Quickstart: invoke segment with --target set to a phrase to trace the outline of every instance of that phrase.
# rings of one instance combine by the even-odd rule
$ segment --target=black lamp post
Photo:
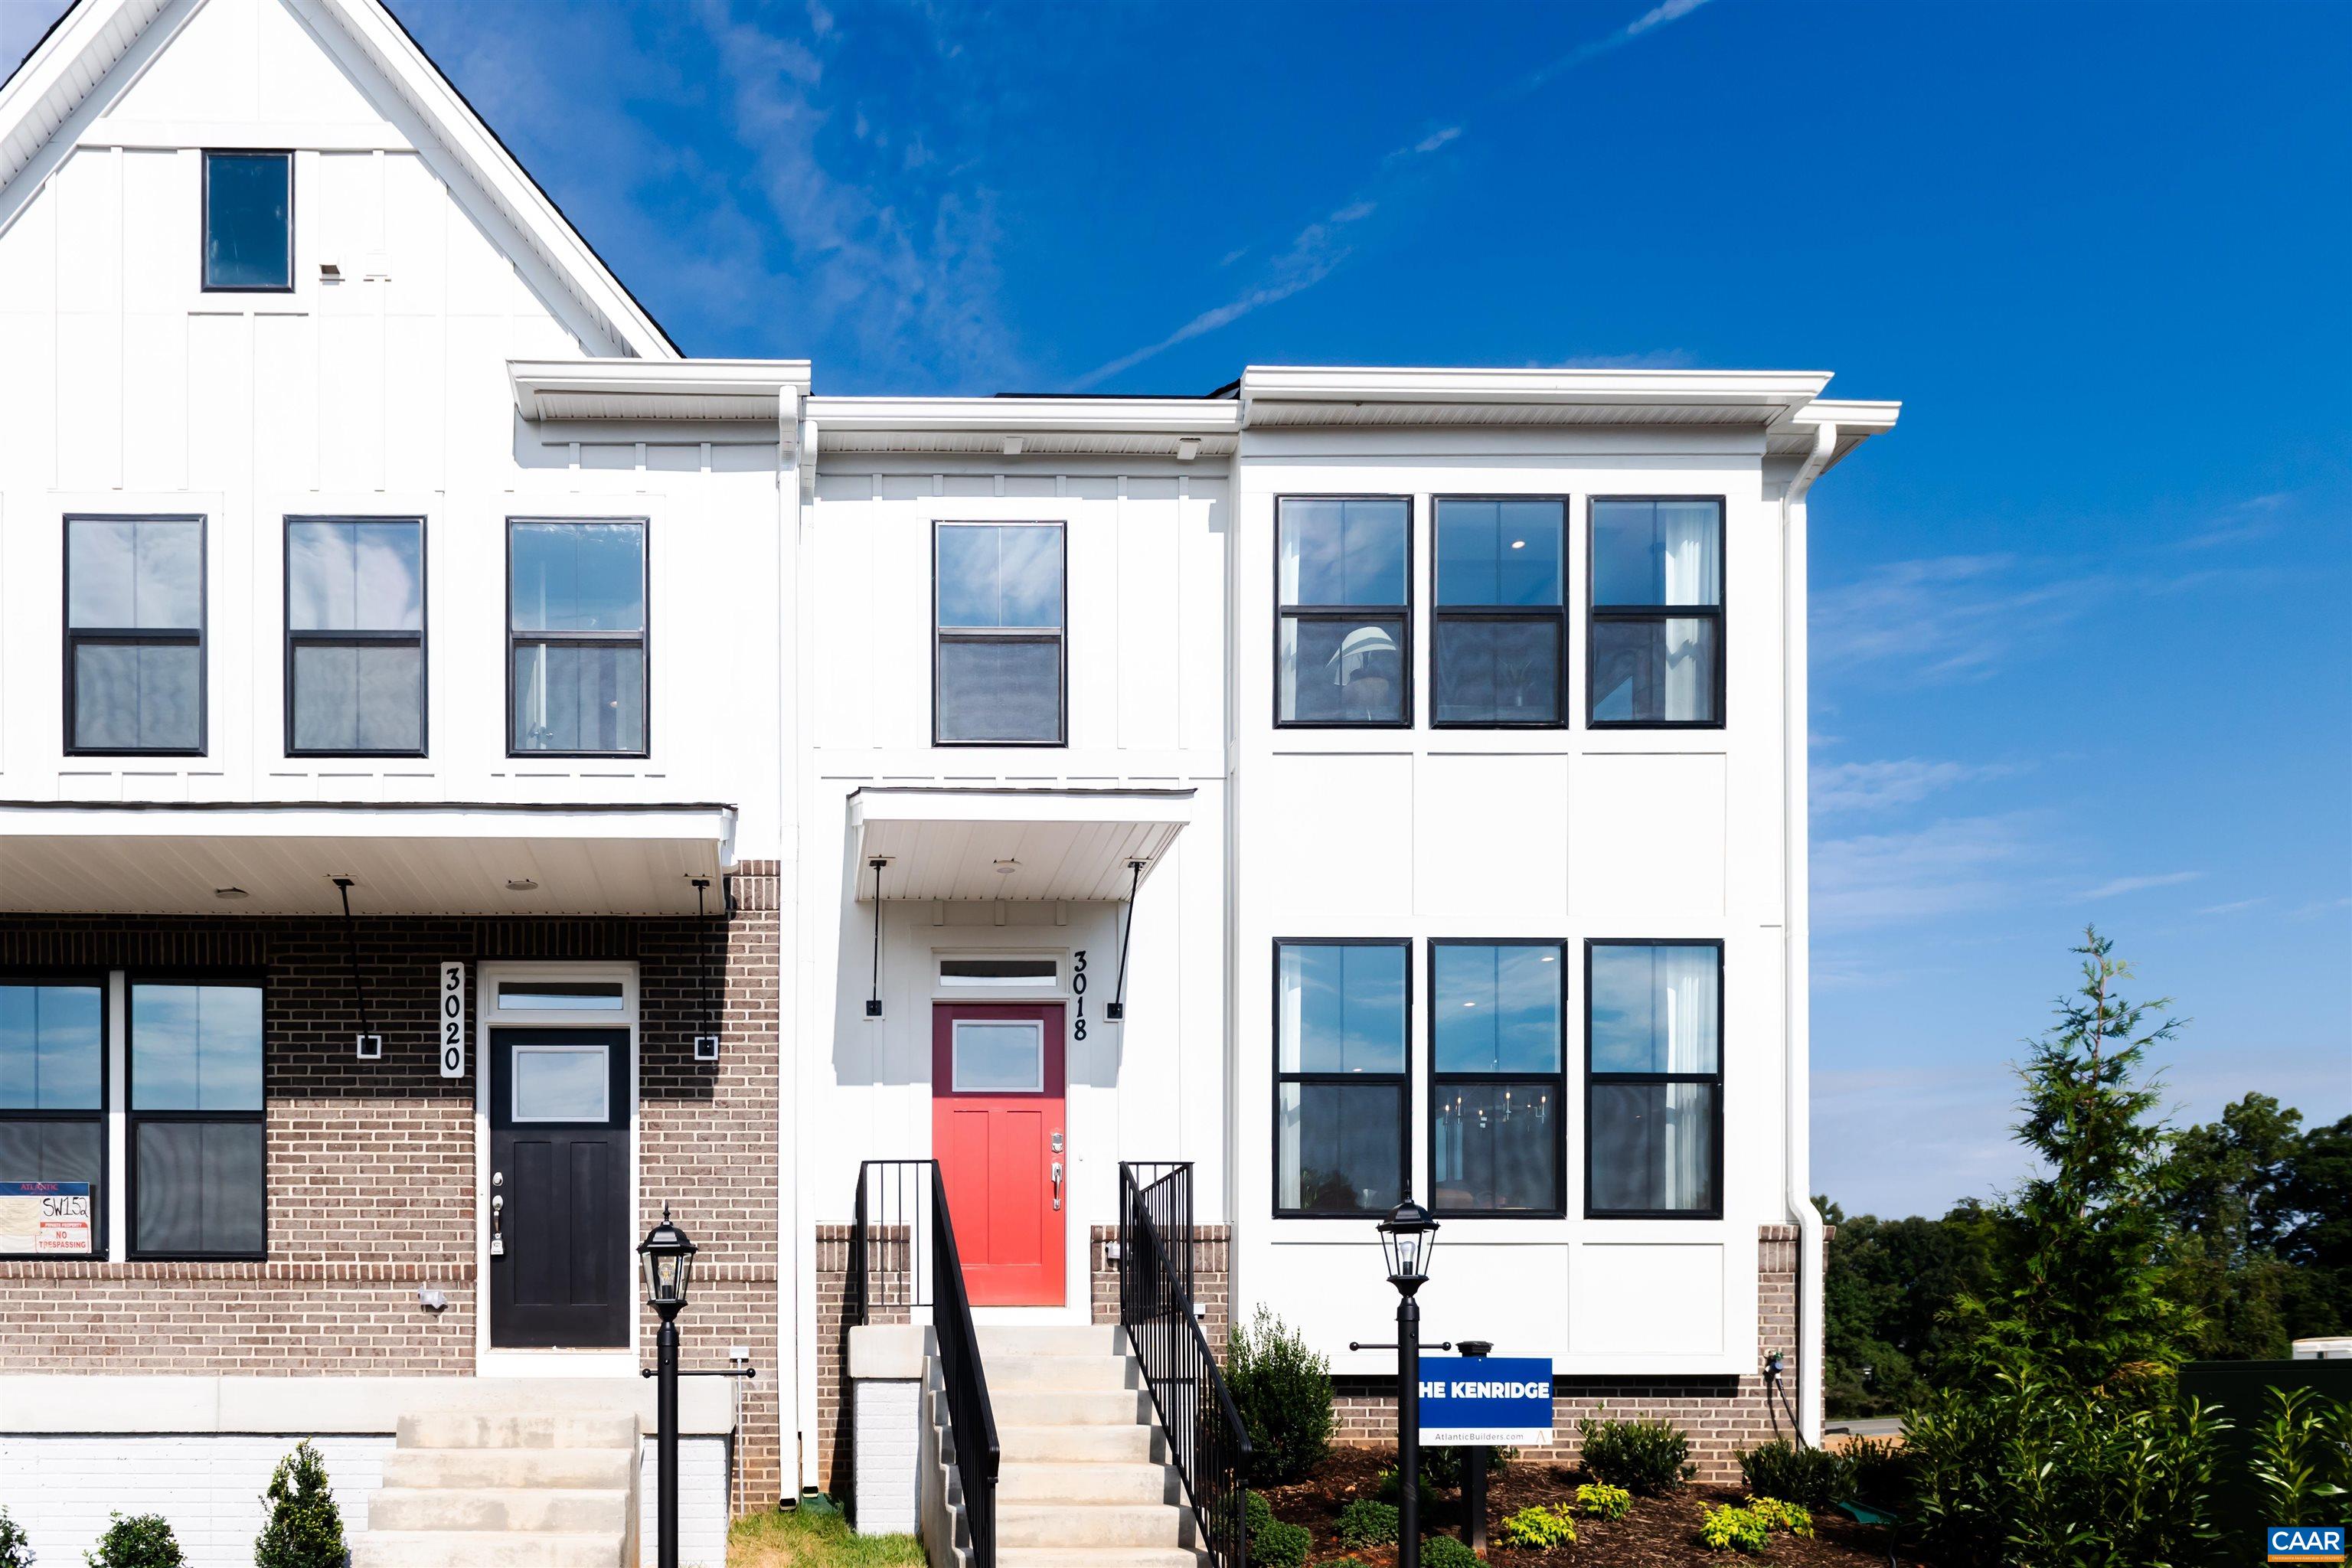
[[[674,1320],[688,1302],[691,1263],[698,1247],[671,1221],[667,1203],[662,1218],[636,1249],[642,1263],[648,1302],[661,1318],[657,1340],[657,1527],[659,1568],[678,1568],[677,1459],[678,1426],[678,1335]]]
[[[1378,1226],[1391,1283],[1401,1295],[1397,1316],[1399,1364],[1398,1423],[1400,1447],[1400,1568],[1419,1568],[1418,1482],[1419,1479],[1419,1309],[1415,1294],[1427,1279],[1428,1260],[1439,1226],[1429,1211],[1407,1198]]]

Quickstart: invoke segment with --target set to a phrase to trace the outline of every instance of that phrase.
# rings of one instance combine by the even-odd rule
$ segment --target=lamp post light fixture
[[[666,1202],[662,1218],[636,1249],[642,1263],[647,1301],[660,1316],[656,1373],[657,1380],[657,1562],[660,1568],[678,1568],[678,1336],[675,1318],[688,1303],[692,1260],[698,1248],[672,1220]]]
[[[1407,1198],[1378,1227],[1391,1282],[1401,1296],[1397,1313],[1399,1369],[1398,1400],[1399,1462],[1399,1568],[1419,1568],[1419,1412],[1418,1408],[1420,1309],[1415,1296],[1428,1278],[1428,1266],[1439,1225],[1429,1210]]]

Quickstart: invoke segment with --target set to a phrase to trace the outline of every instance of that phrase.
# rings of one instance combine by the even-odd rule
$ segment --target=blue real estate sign
[[[1552,1363],[1549,1359],[1490,1357],[1423,1360],[1420,1385],[1421,1440],[1431,1445],[1536,1445],[1549,1442],[1552,1427]]]

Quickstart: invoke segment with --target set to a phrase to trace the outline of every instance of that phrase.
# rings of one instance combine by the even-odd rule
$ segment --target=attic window
[[[206,152],[204,163],[203,288],[214,291],[289,291],[292,288],[291,156],[290,153]]]

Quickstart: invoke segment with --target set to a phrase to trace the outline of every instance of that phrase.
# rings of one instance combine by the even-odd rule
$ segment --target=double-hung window
[[[1586,1209],[1589,1217],[1719,1217],[1722,1211],[1722,946],[1715,942],[1657,942],[1595,940],[1586,947],[1588,1058]]]
[[[1405,1189],[1409,1143],[1410,1089],[1408,1079],[1409,944],[1402,940],[1278,941],[1276,947],[1275,1084],[1276,1213],[1287,1215],[1352,1215],[1384,1213],[1401,1202]]]
[[[1567,502],[1559,499],[1440,498],[1435,500],[1435,584],[1433,724],[1439,727],[1557,726],[1566,722],[1562,700],[1567,622],[1563,573]]]
[[[203,754],[205,745],[205,521],[199,517],[75,517],[66,519],[66,750],[71,753]]]
[[[260,1258],[265,1250],[263,1054],[263,990],[259,984],[135,980],[130,984],[128,1052],[130,1205],[132,1257],[176,1258]]]
[[[1277,500],[1276,725],[1411,727],[1411,650],[1412,501],[1405,498],[1285,498]]]
[[[92,1244],[101,1257],[106,1244],[105,1025],[106,988],[100,980],[58,978],[0,981],[0,1183],[85,1184],[89,1189]]]
[[[1724,504],[1720,499],[1594,499],[1591,508],[1591,619],[1589,636],[1589,722],[1595,727],[1720,727],[1724,721]]]
[[[647,753],[646,523],[643,521],[517,520],[509,521],[509,754],[644,756]]]
[[[289,291],[293,288],[292,154],[285,152],[205,152],[204,162],[202,287],[206,291]]]
[[[1060,745],[1066,743],[1065,655],[1065,530],[1055,522],[975,523],[941,521],[935,526],[934,743],[941,745]]]
[[[1558,1215],[1563,1213],[1565,949],[1558,941],[1493,942],[1433,939],[1430,945],[1431,1126],[1431,1207],[1441,1215],[1508,1214]]]
[[[423,522],[418,520],[288,518],[285,526],[287,748],[289,754],[422,755],[425,752],[424,560]]]

